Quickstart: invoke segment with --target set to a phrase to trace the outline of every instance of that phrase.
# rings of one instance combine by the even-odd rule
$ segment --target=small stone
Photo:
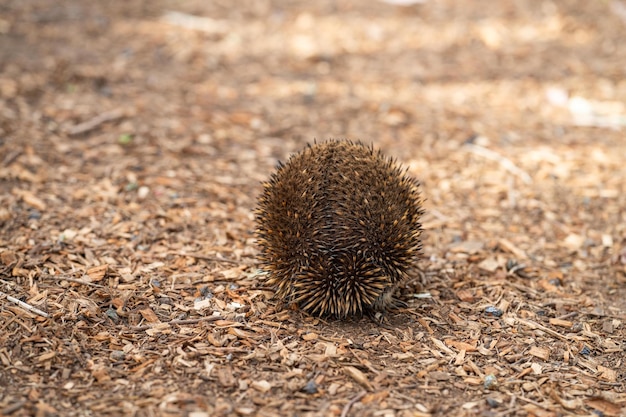
[[[125,359],[126,355],[127,354],[123,351],[119,350],[115,350],[111,352],[110,357],[112,360],[117,361],[121,361]]]
[[[492,306],[489,306],[485,308],[485,314],[489,316],[500,317],[503,315],[503,311],[500,309],[496,307]]]
[[[492,374],[488,374],[490,375],[485,376],[484,383],[484,387],[489,390],[493,390],[497,388],[498,384],[497,377]]]
[[[603,322],[603,324],[602,328],[603,332],[610,334],[614,333],[615,329],[612,321],[611,320],[607,320]]]
[[[311,380],[307,382],[307,383],[302,389],[302,391],[308,394],[314,394],[318,392],[318,390],[316,382],[313,380]]]
[[[110,318],[111,320],[115,322],[119,321],[119,317],[115,309],[113,309],[109,308],[106,312],[106,316]]]
[[[138,199],[144,199],[149,195],[150,191],[149,187],[145,186],[140,186],[137,192]]]
[[[489,397],[486,400],[488,405],[492,408],[496,408],[500,406],[501,404],[502,403],[497,400],[493,398]]]

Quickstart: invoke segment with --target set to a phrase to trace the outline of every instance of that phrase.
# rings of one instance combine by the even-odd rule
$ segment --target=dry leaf
[[[475,340],[470,343],[466,342],[457,341],[450,339],[446,339],[445,341],[445,345],[453,347],[458,350],[462,350],[468,352],[473,352],[477,350],[477,341]]]
[[[150,323],[156,323],[160,322],[160,321],[156,315],[153,310],[148,307],[138,310],[139,312],[146,321]]]

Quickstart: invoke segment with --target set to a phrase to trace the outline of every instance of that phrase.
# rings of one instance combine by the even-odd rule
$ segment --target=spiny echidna
[[[418,182],[407,176],[404,169],[371,146],[344,140],[332,140],[312,145],[291,156],[285,164],[279,163],[276,171],[265,184],[256,209],[257,239],[260,249],[260,260],[269,274],[268,284],[276,289],[277,295],[312,315],[342,318],[383,310],[394,305],[393,292],[406,279],[408,269],[413,266],[421,250],[421,229],[420,218],[423,213]]]

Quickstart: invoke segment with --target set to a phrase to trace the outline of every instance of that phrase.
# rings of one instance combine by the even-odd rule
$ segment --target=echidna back
[[[301,308],[313,314],[343,317],[361,313],[369,309],[385,307],[394,289],[406,277],[406,271],[413,263],[420,249],[420,228],[421,204],[417,182],[409,178],[395,163],[370,147],[345,141],[331,141],[311,146],[290,158],[286,164],[281,165],[265,186],[257,211],[258,235],[262,260],[270,272],[270,283],[278,288],[278,295],[298,304]]]

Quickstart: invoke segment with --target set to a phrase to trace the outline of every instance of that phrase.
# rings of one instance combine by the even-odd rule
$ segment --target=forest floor
[[[626,1],[475,1],[431,0],[403,7],[379,1],[228,1],[174,0],[83,1],[7,0],[0,5],[0,414],[13,416],[180,415],[195,416],[626,416]],[[291,309],[281,309],[259,272],[253,210],[262,185],[279,162],[314,140],[357,138],[393,156],[421,181],[425,203],[423,260],[398,295],[409,307],[388,314],[382,325],[367,318],[339,321],[312,318]]]

